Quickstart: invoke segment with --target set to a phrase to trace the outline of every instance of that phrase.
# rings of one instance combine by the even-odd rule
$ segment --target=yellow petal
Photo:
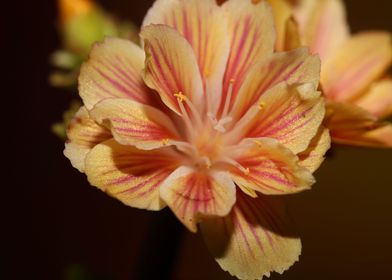
[[[233,112],[235,118],[242,116],[250,107],[254,105],[267,90],[282,82],[286,82],[287,84],[306,83],[313,83],[316,88],[319,82],[320,68],[320,61],[318,57],[310,55],[307,48],[301,48],[287,52],[276,53],[255,65],[249,73],[239,91]]]
[[[288,50],[285,48],[286,44],[286,40],[287,24],[290,20],[293,14],[292,9],[292,8],[289,3],[285,0],[268,0],[272,8],[273,13],[275,22],[276,34],[276,38],[277,36],[275,48],[278,51]]]
[[[309,47],[312,53],[318,54],[323,62],[331,56],[349,37],[349,29],[346,18],[345,8],[342,0],[300,0],[295,12],[295,18],[298,22],[303,44]]]
[[[392,113],[392,79],[387,79],[383,80],[377,82],[371,86],[370,90],[367,92],[357,100],[355,102],[356,105],[366,110],[379,118],[389,117]]]
[[[331,140],[330,135],[328,130],[323,127],[320,127],[319,132],[312,140],[308,148],[303,152],[298,155],[300,160],[299,165],[304,167],[308,169],[312,173],[317,170],[323,161],[326,153],[329,149],[331,145]]]
[[[180,95],[188,99],[197,108],[201,108],[204,103],[203,96],[202,81],[195,54],[191,46],[184,37],[183,37],[174,29],[165,25],[150,25],[143,28],[141,32],[141,36],[144,40],[147,57],[146,60],[146,67],[144,75],[144,79],[147,85],[159,93],[164,103],[175,112],[181,115],[180,101],[178,101]]]
[[[343,103],[335,103],[331,102],[327,104],[328,106],[328,115],[325,124],[330,131],[333,142],[351,145],[375,147],[392,147],[392,124],[379,122],[377,118],[361,108],[354,105]]]
[[[99,125],[93,120],[90,118],[88,113],[85,107],[81,107],[72,120],[69,125],[67,129],[67,134],[68,140],[65,145],[64,155],[70,160],[72,165],[81,172],[84,172],[85,166],[85,158],[87,154],[93,147],[102,142],[103,142],[112,137],[110,131],[103,127]]]
[[[194,50],[203,80],[206,93],[210,103],[209,111],[214,111],[219,104],[222,90],[222,81],[230,49],[229,46],[229,38],[227,30],[227,20],[223,9],[218,6],[215,0],[157,0],[147,14],[143,22],[143,26],[154,24],[164,24],[174,28],[188,41]]]
[[[106,99],[97,104],[90,113],[91,117],[100,124],[105,125],[111,130],[114,137],[118,142],[124,145],[134,145],[139,148],[147,150],[154,149],[164,146],[170,145],[170,141],[179,137],[176,129],[170,118],[161,111],[153,107],[146,105],[127,99],[121,99]]]
[[[293,233],[291,222],[287,215],[283,202],[279,198],[267,196],[260,196],[255,199],[239,193],[237,195],[237,201],[230,214],[224,218],[208,219],[201,223],[201,230],[206,243],[209,250],[221,267],[226,271],[240,279],[261,279],[265,276],[269,277],[271,272],[275,272],[282,273],[295,263],[299,258],[301,251],[301,240]]]
[[[231,0],[224,3],[221,7],[227,11],[229,19],[228,32],[232,35],[231,42],[231,49],[224,80],[221,107],[221,112],[225,106],[226,99],[229,98],[229,104],[231,108],[236,96],[250,69],[257,63],[272,54],[275,43],[275,34],[273,14],[269,5],[266,1],[238,0]]]
[[[79,82],[79,93],[88,111],[98,102],[107,98],[127,98],[145,104],[150,104],[153,95],[144,84],[141,76],[141,72],[144,66],[144,54],[142,49],[130,41],[117,38],[107,38],[101,43],[97,43],[93,48],[89,56],[88,61],[83,64],[80,71]]]
[[[80,15],[83,15],[95,8],[95,3],[91,0],[59,0],[58,3],[60,12],[60,16],[62,23],[64,23],[71,19]]]
[[[323,99],[312,84],[295,85],[291,86],[282,83],[277,85],[262,95],[257,103],[250,108],[229,134],[229,138],[233,141],[242,137],[253,138],[265,137],[272,138],[277,140],[288,148],[295,154],[299,153],[307,149],[310,142],[316,134],[323,120],[325,112],[325,107]]]
[[[389,33],[377,32],[360,33],[354,36],[349,40],[329,59],[323,62],[321,74],[321,82],[326,95],[330,100],[337,101],[346,101],[354,97],[359,94],[364,90],[389,67],[392,61],[391,35]]]
[[[181,222],[192,232],[196,232],[197,228],[197,224],[203,217],[214,216],[224,216],[229,213],[235,201],[235,185],[227,173],[213,171],[209,173],[205,172],[200,172],[184,166],[174,171],[164,183],[161,187],[161,197],[172,210]]]
[[[263,193],[263,194],[274,195],[293,193],[299,192],[309,188],[315,182],[313,177],[307,169],[300,166],[298,157],[276,140],[268,138],[259,138],[255,139],[244,139],[238,146],[232,147],[227,152],[235,161],[241,165],[241,169],[234,166],[230,169],[230,174],[237,185]]]
[[[169,148],[151,151],[145,151],[129,146],[122,146],[112,139],[98,145],[91,150],[86,159],[86,172],[89,182],[93,185],[129,206],[142,209],[155,210],[161,210],[166,204],[160,199],[159,188],[162,183],[177,166],[177,161],[175,155]]]

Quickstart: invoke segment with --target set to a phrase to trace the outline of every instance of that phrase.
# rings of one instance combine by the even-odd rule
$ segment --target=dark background
[[[208,253],[199,235],[193,235],[184,230],[168,211],[157,213],[128,208],[94,188],[89,186],[84,176],[74,169],[62,154],[63,143],[50,132],[51,123],[60,120],[72,97],[69,91],[51,88],[47,81],[51,68],[48,62],[48,55],[60,46],[56,30],[56,4],[54,0],[24,1],[13,11],[3,10],[3,14],[11,14],[6,34],[8,46],[19,49],[10,70],[16,70],[15,76],[7,72],[5,83],[12,85],[12,89],[2,93],[14,96],[15,101],[3,105],[3,112],[11,110],[13,115],[2,120],[12,128],[2,132],[12,136],[3,147],[12,157],[5,163],[14,167],[3,175],[3,188],[11,193],[3,193],[4,219],[3,226],[6,267],[4,279],[76,280],[91,279],[110,279],[114,280],[147,279],[232,279],[222,271]],[[275,274],[270,279],[329,279],[392,279],[392,207],[391,150],[366,149],[338,147],[317,173],[318,182],[311,191],[288,197],[289,208],[303,241],[303,252],[299,262],[282,276]],[[346,2],[352,30],[381,29],[392,31],[391,0],[351,0]],[[130,19],[139,25],[152,1],[101,0],[103,6],[121,17]]]

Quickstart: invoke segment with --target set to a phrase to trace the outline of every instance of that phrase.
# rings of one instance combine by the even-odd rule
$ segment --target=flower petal
[[[218,6],[215,0],[157,0],[147,14],[143,22],[143,26],[154,24],[164,24],[174,28],[190,43],[195,53],[204,83],[205,90],[208,98],[214,104],[209,104],[212,110],[218,106],[220,101],[220,95],[222,91],[222,81],[230,49],[229,46],[229,38],[227,30],[226,16],[223,9]]]
[[[315,181],[312,175],[307,169],[300,166],[298,157],[276,140],[268,138],[259,138],[257,139],[245,139],[237,146],[231,147],[227,153],[242,167],[240,168],[234,166],[230,169],[230,173],[235,183],[248,189],[252,189],[261,193],[271,195],[276,195],[294,193],[308,189]]]
[[[287,52],[276,53],[258,64],[252,68],[240,89],[236,100],[233,115],[237,118],[241,116],[253,105],[258,101],[263,93],[279,83],[284,82],[288,84],[303,83],[311,83],[317,86],[319,82],[320,68],[320,59],[316,56],[311,56],[306,48],[300,48],[295,50]]]
[[[385,80],[379,81],[372,85],[369,91],[367,92],[357,100],[355,102],[356,105],[366,110],[379,118],[387,117],[392,114],[392,79],[387,79]]]
[[[364,90],[389,67],[392,61],[391,34],[382,32],[370,32],[358,34],[354,36],[349,40],[329,59],[323,62],[321,74],[321,82],[326,95],[330,99],[336,101],[346,101],[354,97],[359,94]]]
[[[353,145],[375,147],[392,147],[392,124],[379,122],[376,117],[372,115],[368,112],[357,106],[345,103],[335,103],[331,102],[327,104],[328,106],[328,114],[326,118],[325,124],[330,131],[333,142]]]
[[[231,108],[239,89],[252,66],[259,61],[272,54],[275,42],[275,34],[273,14],[269,5],[266,1],[238,0],[231,0],[224,3],[222,6],[227,12],[229,17],[229,24],[228,26],[229,34],[233,34],[231,41],[231,49],[224,79],[221,108],[222,112],[228,97]]]
[[[88,113],[85,107],[81,107],[72,120],[69,125],[67,129],[67,135],[68,139],[65,145],[64,155],[70,160],[73,167],[77,169],[81,172],[84,172],[85,164],[85,158],[88,152],[96,145],[107,140],[112,137],[110,131],[103,127],[99,125],[93,120],[90,118]]]
[[[301,241],[292,231],[292,226],[287,214],[282,200],[278,198],[269,196],[260,196],[257,198],[252,198],[240,193],[237,194],[237,202],[229,215],[223,218],[211,219],[206,220],[201,223],[201,230],[209,250],[221,267],[226,271],[240,279],[261,279],[265,276],[269,277],[271,272],[282,273],[297,261],[301,252]]]
[[[274,138],[292,150],[294,154],[304,151],[308,147],[309,143],[316,134],[320,125],[323,120],[325,112],[324,100],[316,90],[313,84],[308,84],[288,86],[283,82],[262,95],[258,102],[258,105],[253,105],[236,125],[229,135],[229,139],[233,141],[242,137],[252,138],[265,137]]]
[[[181,115],[181,109],[178,100],[178,94],[182,94],[192,102],[197,108],[201,108],[203,102],[203,95],[202,81],[196,58],[193,49],[186,39],[179,34],[175,29],[165,25],[150,25],[143,28],[141,32],[141,36],[144,40],[145,44],[145,50],[147,55],[144,79],[147,85],[159,93],[164,103],[175,112]]]
[[[129,99],[119,99],[106,99],[97,104],[90,113],[91,117],[97,122],[110,128],[115,139],[120,143],[124,145],[133,145],[141,149],[148,150],[170,145],[170,140],[179,138],[178,133],[170,118],[161,111],[153,107],[136,102]]]
[[[83,64],[80,71],[79,82],[79,92],[82,100],[89,111],[95,104],[104,99],[117,97],[122,98],[127,98],[145,104],[150,104],[153,95],[144,84],[141,76],[141,72],[144,66],[144,54],[142,49],[130,41],[118,38],[107,38],[101,43],[96,43],[90,53],[88,61]]]
[[[317,170],[325,158],[325,154],[329,149],[331,145],[331,140],[330,135],[328,130],[323,127],[320,127],[319,132],[313,139],[310,143],[308,149],[298,155],[300,160],[299,165],[308,169],[312,173]]]
[[[155,210],[161,210],[166,204],[160,199],[159,188],[161,184],[177,166],[176,158],[172,151],[168,148],[151,151],[143,151],[131,146],[122,146],[112,139],[98,145],[91,150],[86,159],[86,172],[89,182],[93,185],[129,206],[142,209]]]
[[[164,183],[161,187],[161,197],[185,226],[193,232],[196,232],[198,223],[202,217],[209,216],[224,216],[229,213],[235,201],[235,185],[227,173],[221,172],[209,172],[211,173],[201,172],[183,166],[174,171]]]
[[[312,0],[300,0],[295,11],[295,18],[298,22],[303,44],[309,47],[312,53],[318,54],[323,62],[327,59],[349,38],[350,34],[349,27],[347,23],[345,9],[343,2],[340,0],[320,0],[316,1]]]

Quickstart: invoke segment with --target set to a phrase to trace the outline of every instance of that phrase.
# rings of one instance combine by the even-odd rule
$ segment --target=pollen
[[[182,103],[182,101],[183,103],[186,97],[180,90],[179,92],[174,94],[175,97],[177,97],[178,102]]]
[[[162,140],[162,144],[163,146],[167,146],[169,143],[169,139],[167,138],[163,139]]]
[[[264,102],[260,102],[258,105],[259,110],[261,110],[265,108],[266,104]]]
[[[230,79],[229,82],[230,84],[234,84],[235,80],[234,78]]]

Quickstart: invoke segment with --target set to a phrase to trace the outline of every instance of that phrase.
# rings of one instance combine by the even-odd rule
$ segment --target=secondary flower
[[[327,115],[325,124],[330,130],[333,141],[339,143],[368,146],[392,147],[392,124],[381,121],[392,115],[392,79],[388,77],[386,72],[392,64],[392,38],[390,33],[381,31],[363,32],[350,36],[344,6],[341,0],[300,0],[295,7],[294,15],[299,27],[300,40],[303,45],[309,46],[311,52],[319,54],[322,61],[321,82],[324,94],[327,100]],[[277,11],[282,18],[288,14],[287,10]],[[269,0],[279,2],[283,0]]]
[[[230,0],[219,7],[214,0],[158,0],[146,15],[141,33],[144,44],[144,51],[135,44],[124,39],[110,38],[94,46],[88,61],[82,66],[79,81],[79,92],[84,104],[69,127],[65,154],[75,167],[86,174],[90,183],[129,206],[158,211],[167,205],[188,229],[195,233],[198,223],[209,249],[223,269],[242,279],[259,279],[273,271],[283,272],[297,260],[301,250],[300,239],[290,232],[290,224],[281,201],[275,195],[295,193],[309,188],[315,182],[312,174],[322,162],[330,141],[328,131],[321,126],[325,111],[323,99],[318,91],[320,64],[318,57],[310,55],[305,48],[274,54],[275,35],[271,10],[265,1]]]

